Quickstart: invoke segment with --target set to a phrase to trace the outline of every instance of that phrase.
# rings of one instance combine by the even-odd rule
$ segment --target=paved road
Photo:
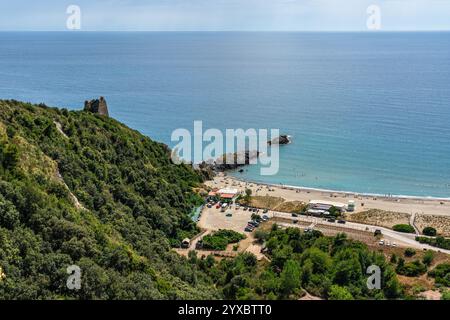
[[[389,238],[396,241],[400,244],[414,248],[422,250],[424,249],[442,252],[450,254],[450,250],[441,249],[425,244],[418,243],[415,239],[416,234],[408,234],[394,231],[390,229],[382,227],[352,222],[348,222],[344,225],[328,222],[321,218],[305,216],[292,217],[292,215],[288,213],[280,212],[271,212],[272,217],[278,217],[287,219],[307,222],[312,224],[319,223],[324,225],[328,225],[336,227],[349,228],[356,230],[372,232],[373,233],[376,229],[381,230],[384,237]],[[292,226],[296,226],[293,223]]]

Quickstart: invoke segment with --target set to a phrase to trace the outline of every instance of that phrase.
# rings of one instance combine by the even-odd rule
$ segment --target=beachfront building
[[[217,195],[218,190],[219,189],[216,188],[212,189],[210,192],[209,190],[208,197],[211,198],[216,197]]]
[[[311,200],[308,205],[308,213],[315,214],[315,215],[320,214],[324,214],[328,212],[332,207],[339,209],[342,212],[346,210],[346,204],[338,202],[329,201],[323,200]]]
[[[234,201],[237,197],[239,194],[239,193],[238,189],[230,188],[222,188],[224,189],[220,189],[216,192],[216,196],[218,196],[219,197],[221,201]]]

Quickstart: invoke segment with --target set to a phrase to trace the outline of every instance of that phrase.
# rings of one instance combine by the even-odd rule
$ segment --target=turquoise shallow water
[[[112,116],[151,137],[169,144],[172,131],[179,127],[192,128],[194,120],[203,120],[204,126],[218,128],[279,128],[293,137],[293,144],[282,147],[280,170],[276,176],[259,176],[259,167],[249,167],[242,177],[251,180],[319,188],[385,194],[450,197],[450,33],[0,33],[0,98],[11,98],[80,110],[85,99],[106,96]]]

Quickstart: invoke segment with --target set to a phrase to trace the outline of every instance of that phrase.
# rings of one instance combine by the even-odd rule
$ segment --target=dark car
[[[291,217],[298,217],[298,214],[294,213],[290,214],[293,216]]]
[[[254,220],[250,221],[249,220],[248,224],[254,226],[254,227],[258,227],[259,226],[259,222],[258,222]]]
[[[344,224],[347,222],[344,220],[338,220],[338,223],[340,224]]]
[[[332,218],[327,219],[328,222],[334,223],[336,220]]]

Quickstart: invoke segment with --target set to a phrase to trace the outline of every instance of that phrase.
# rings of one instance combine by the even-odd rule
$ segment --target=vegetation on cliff
[[[114,298],[204,298],[219,297],[209,278],[171,250],[182,239],[193,235],[198,231],[188,215],[192,208],[202,200],[191,190],[202,181],[202,177],[188,166],[171,164],[168,148],[145,137],[113,119],[86,112],[61,110],[12,101],[0,101],[0,265],[4,275],[0,281],[0,299],[67,298],[103,299]],[[66,285],[66,267],[73,264],[80,266],[83,276],[81,290],[67,290]]]

